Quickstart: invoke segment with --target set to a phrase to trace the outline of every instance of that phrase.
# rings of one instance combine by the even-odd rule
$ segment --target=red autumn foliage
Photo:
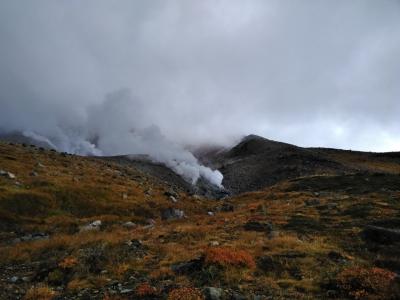
[[[235,266],[251,268],[255,268],[256,264],[251,254],[244,250],[237,250],[229,248],[220,247],[216,248],[210,248],[206,250],[205,257],[205,264],[217,264],[223,266]]]
[[[390,293],[390,287],[396,276],[396,274],[387,270],[379,268],[372,268],[355,267],[351,268],[348,268],[339,273],[337,277],[338,287],[349,296],[355,299],[385,299],[389,297],[388,293]]]
[[[138,285],[136,289],[136,293],[138,296],[143,297],[154,296],[158,294],[157,289],[151,286],[147,283],[142,283]]]
[[[183,288],[178,288],[171,291],[168,296],[167,300],[203,300],[204,298],[200,290],[195,288],[187,287],[181,287]]]

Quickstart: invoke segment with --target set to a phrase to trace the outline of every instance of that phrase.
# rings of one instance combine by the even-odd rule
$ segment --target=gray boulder
[[[361,233],[362,238],[368,242],[372,242],[380,244],[389,244],[400,243],[400,230],[398,229],[392,229],[376,226],[371,225],[367,225]]]
[[[80,232],[92,231],[96,231],[100,230],[100,228],[102,224],[101,220],[97,220],[87,225],[81,226],[80,228]]]
[[[224,293],[224,292],[221,288],[211,287],[205,287],[203,291],[204,295],[206,299],[207,300],[219,300],[223,299]]]
[[[169,209],[162,210],[161,213],[161,219],[164,220],[168,220],[181,219],[185,217],[184,211],[182,210],[171,208],[167,208]]]
[[[251,221],[247,221],[249,222],[245,223],[244,228],[247,231],[253,231],[270,233],[273,229],[273,227],[271,223],[265,222]]]

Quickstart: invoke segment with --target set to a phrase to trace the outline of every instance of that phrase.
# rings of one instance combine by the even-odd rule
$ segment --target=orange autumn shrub
[[[116,296],[118,295],[113,295],[105,294],[103,298],[103,300],[127,300],[127,298],[126,297]]]
[[[251,268],[255,268],[256,264],[251,254],[244,250],[237,250],[229,248],[219,247],[214,248],[210,248],[206,250],[205,257],[205,264],[217,264],[223,266],[234,266]]]
[[[396,274],[390,271],[384,269],[373,267],[375,268],[352,267],[344,270],[338,274],[337,279],[338,285],[342,292],[355,299],[385,299],[390,298],[388,294],[391,286],[396,276]]]
[[[25,300],[51,300],[55,298],[57,294],[56,292],[46,285],[37,285],[39,286],[34,286],[29,289],[23,298]]]
[[[187,287],[181,287],[183,288],[178,288],[171,291],[168,296],[167,300],[204,300],[204,298],[200,290],[195,288]]]
[[[151,286],[147,283],[140,283],[136,288],[136,294],[141,297],[145,297],[154,296],[158,294],[157,290],[156,288]]]
[[[66,257],[59,263],[59,267],[63,268],[64,269],[70,269],[77,265],[78,261],[77,258],[73,257]]]

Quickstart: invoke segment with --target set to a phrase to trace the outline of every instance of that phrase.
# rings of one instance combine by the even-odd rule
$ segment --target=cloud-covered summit
[[[163,137],[175,145],[214,143],[228,144],[241,135],[252,133],[304,146],[325,146],[369,150],[400,150],[399,130],[400,97],[400,2],[392,0],[319,1],[309,0],[299,2],[276,0],[165,1],[45,0],[32,1],[4,0],[0,4],[0,129],[26,131],[46,137],[58,137],[59,143],[78,151],[91,146],[88,138],[97,130],[105,132],[131,121],[141,130],[158,127]],[[135,105],[119,108],[106,102],[107,95],[122,88],[130,89]],[[101,141],[103,153],[119,153],[121,149],[109,139]],[[109,125],[100,124],[94,116],[97,108]],[[108,104],[116,111],[109,115],[107,109],[101,111]],[[113,138],[123,134],[113,131]]]

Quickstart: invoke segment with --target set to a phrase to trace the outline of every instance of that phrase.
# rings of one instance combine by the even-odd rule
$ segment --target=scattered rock
[[[123,294],[129,294],[134,292],[134,290],[133,289],[123,288],[121,290],[120,288],[120,293]]]
[[[48,239],[49,237],[49,235],[48,234],[39,232],[40,233],[34,233],[31,235],[31,239],[34,240],[39,240]]]
[[[136,226],[137,225],[133,222],[130,221],[126,222],[122,225],[122,226],[126,228],[135,228]]]
[[[42,168],[46,168],[45,167],[42,163],[38,162],[37,161],[36,167]]]
[[[232,292],[231,297],[232,300],[246,300],[247,298],[243,295],[237,292]]]
[[[37,177],[38,175],[38,173],[34,171],[32,171],[29,175],[33,177]]]
[[[91,231],[96,231],[100,230],[100,228],[102,224],[101,220],[97,220],[87,225],[81,226],[80,228],[80,232]]]
[[[172,197],[171,196],[175,198],[176,199],[178,199],[179,195],[172,189],[167,190],[169,191],[164,192],[164,195],[168,197]]]
[[[316,199],[309,199],[305,200],[305,205],[308,206],[313,206],[320,205],[321,201],[320,203],[320,200]]]
[[[220,245],[221,244],[217,241],[211,241],[210,244],[210,246],[214,246],[215,247]]]
[[[146,219],[146,223],[149,225],[155,225],[156,223],[157,222],[153,219],[149,218],[150,219]]]
[[[247,231],[253,231],[270,233],[273,229],[273,227],[271,223],[265,222],[252,221],[248,221],[244,226],[244,229]]]
[[[26,234],[23,236],[16,238],[11,242],[13,243],[17,243],[29,241],[40,240],[49,239],[49,235],[45,233],[39,232],[38,233]]]
[[[330,251],[328,254],[328,258],[332,260],[332,261],[339,262],[345,262],[346,260],[344,256],[340,253],[335,251]]]
[[[179,201],[173,196],[169,196],[169,198],[173,203],[177,203]]]
[[[336,203],[328,203],[327,205],[327,209],[332,210],[332,209],[336,209],[338,206],[338,204]]]
[[[136,239],[132,239],[134,240],[131,240],[126,243],[131,249],[135,249],[136,250],[142,248],[143,245],[141,241]]]
[[[297,266],[293,266],[295,267],[292,267],[287,270],[290,275],[295,279],[297,280],[301,280],[303,279],[303,275],[299,267]]]
[[[215,215],[214,212],[210,211],[209,211],[206,213],[210,216],[214,216]]]
[[[219,211],[224,212],[233,212],[234,210],[234,206],[231,204],[226,202],[222,204],[220,208],[219,206]]]
[[[171,208],[167,208],[169,209],[162,210],[161,213],[161,218],[162,220],[166,220],[181,219],[185,217],[184,211],[182,210]]]
[[[94,221],[89,225],[97,227],[102,225],[102,224],[101,220],[98,220]]]
[[[367,241],[376,243],[381,244],[390,244],[399,243],[400,241],[400,230],[398,229],[392,229],[376,226],[371,225],[367,225],[361,233],[362,237]]]
[[[142,227],[145,229],[150,229],[154,228],[154,227],[156,223],[157,222],[153,219],[149,218],[150,219],[146,219],[146,224],[148,224]]]
[[[207,300],[221,300],[224,295],[224,291],[220,288],[212,287],[205,287],[203,291],[204,295],[206,299]]]
[[[122,199],[125,200],[128,198],[128,194],[126,193],[122,193]]]
[[[197,271],[201,269],[203,264],[203,259],[200,258],[198,259],[191,260],[187,262],[183,262],[175,264],[174,263],[171,267],[171,270],[177,274],[186,274],[191,273],[195,271]]]
[[[274,260],[272,256],[265,255],[267,256],[262,256],[257,259],[257,267],[261,270],[265,272],[274,272],[280,274],[278,273],[282,270],[282,266],[279,260]]]
[[[16,177],[13,173],[2,170],[0,170],[0,176],[2,176],[6,177],[10,179],[15,179]]]
[[[279,237],[279,231],[277,230],[273,230],[268,233],[268,238],[271,239],[278,237]]]
[[[20,278],[17,276],[12,276],[9,280],[10,283],[16,283],[20,281]]]

